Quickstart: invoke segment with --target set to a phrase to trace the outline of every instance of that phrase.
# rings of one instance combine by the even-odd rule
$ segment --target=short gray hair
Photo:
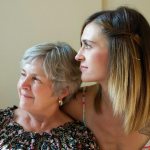
[[[46,75],[51,82],[52,80],[53,85],[54,93],[56,96],[62,90],[67,87],[69,90],[69,97],[73,95],[79,88],[81,83],[81,73],[79,69],[79,61],[78,63],[75,59],[75,56],[77,53],[71,46],[66,43],[62,42],[58,42],[56,43],[42,43],[34,46],[28,49],[27,50],[24,55],[21,61],[21,66],[23,66],[28,63],[30,63],[34,60],[37,59],[41,59],[43,62],[43,69]]]

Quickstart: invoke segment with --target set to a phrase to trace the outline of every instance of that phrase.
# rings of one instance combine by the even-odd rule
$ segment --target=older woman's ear
[[[58,101],[60,107],[61,106],[65,103],[65,99],[69,94],[69,88],[67,87],[63,89],[62,90],[59,95],[61,95],[58,97]]]
[[[64,98],[68,96],[69,94],[70,96],[69,87],[65,87],[66,88],[62,89],[62,92],[61,90],[59,98],[63,99]]]

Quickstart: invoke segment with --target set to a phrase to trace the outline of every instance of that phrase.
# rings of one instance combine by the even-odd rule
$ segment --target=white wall
[[[0,49],[0,108],[8,106],[12,106],[14,104],[18,105],[18,97],[16,87],[17,81],[19,77],[20,72],[19,63],[21,57],[26,49],[40,42],[46,42],[51,41],[49,42],[61,41],[65,41],[71,44],[74,48],[79,49],[79,40],[80,30],[84,20],[88,16],[92,13],[96,11],[101,9],[101,0],[40,0],[0,0],[0,42],[1,40]]]
[[[150,24],[150,0],[102,0],[103,9],[113,9],[117,7],[122,5],[127,6],[129,6],[135,9],[136,9],[142,13],[148,21]]]
[[[19,77],[20,70],[19,69],[19,62],[21,57],[26,49],[40,42],[48,42],[46,41],[54,42],[58,40],[61,41],[65,41],[69,43],[78,51],[79,45],[80,29],[86,17],[92,13],[99,10],[104,9],[112,9],[122,5],[130,6],[139,10],[147,19],[150,23],[150,10],[149,8],[150,4],[150,0],[0,0],[0,42],[1,40],[0,49],[0,108],[13,105],[14,104],[18,105],[18,97],[16,87],[17,81]]]

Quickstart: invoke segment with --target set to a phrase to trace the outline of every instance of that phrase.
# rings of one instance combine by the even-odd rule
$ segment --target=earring
[[[60,98],[58,98],[59,102],[58,100],[59,104],[59,106],[62,106],[63,104],[63,100]]]

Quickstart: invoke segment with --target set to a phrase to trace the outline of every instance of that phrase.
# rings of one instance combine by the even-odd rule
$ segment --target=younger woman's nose
[[[84,56],[81,52],[81,51],[80,49],[75,57],[75,60],[80,61],[84,60]]]

